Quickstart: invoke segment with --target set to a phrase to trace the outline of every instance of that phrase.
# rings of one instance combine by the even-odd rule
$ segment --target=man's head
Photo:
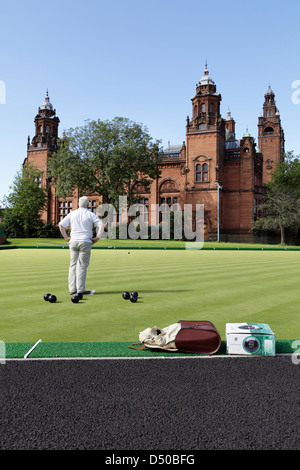
[[[88,208],[89,202],[89,200],[87,196],[82,196],[84,197],[79,198],[79,208]]]

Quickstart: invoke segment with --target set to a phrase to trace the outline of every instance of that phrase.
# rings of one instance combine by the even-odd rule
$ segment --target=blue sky
[[[300,80],[299,49],[299,32],[300,0],[276,1],[251,1],[153,0],[84,0],[51,0],[51,2],[12,0],[8,2],[0,0],[0,157],[1,161],[0,180],[0,201],[9,193],[9,189],[26,156],[27,137],[34,135],[34,119],[48,89],[50,99],[60,119],[59,136],[64,129],[83,125],[86,119],[110,120],[117,116],[126,117],[147,127],[152,137],[161,140],[163,146],[181,144],[185,139],[186,116],[191,116],[191,98],[194,94],[196,83],[202,78],[206,60],[210,74],[222,96],[221,111],[224,118],[229,108],[236,122],[236,138],[241,138],[247,128],[256,139],[258,116],[262,109],[265,93],[270,83],[275,95],[286,137],[286,151],[293,150],[296,155],[300,154],[300,104],[293,103],[292,94],[298,91],[292,88],[293,81]],[[3,97],[5,84],[5,102]]]

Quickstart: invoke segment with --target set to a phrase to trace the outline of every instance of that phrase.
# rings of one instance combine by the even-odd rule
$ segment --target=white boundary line
[[[33,358],[25,359],[32,361],[40,361],[63,360],[67,361],[68,360],[72,361],[77,360],[133,360],[168,360],[185,359],[183,360],[192,359],[207,359],[230,358],[232,359],[237,358],[248,358],[252,357],[261,358],[274,358],[280,356],[292,356],[292,353],[279,353],[274,356],[252,355],[251,356],[245,355],[231,355],[193,356],[175,356],[167,357],[169,356],[153,357],[139,357],[135,356],[131,357],[72,357],[57,357]],[[6,361],[24,361],[25,356],[24,358],[6,358]]]
[[[24,355],[24,359],[28,358],[28,357],[33,350],[35,349],[38,344],[42,342],[42,339],[39,339],[29,351]]]

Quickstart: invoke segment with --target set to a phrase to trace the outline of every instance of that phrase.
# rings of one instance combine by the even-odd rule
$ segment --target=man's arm
[[[100,221],[102,222],[97,225],[97,229],[96,236],[92,238],[91,239],[93,244],[97,242],[101,237],[103,233],[104,229],[104,225],[102,221]]]
[[[71,237],[69,236],[68,235],[65,228],[60,224],[58,224],[59,229],[64,239],[68,242],[70,241]]]

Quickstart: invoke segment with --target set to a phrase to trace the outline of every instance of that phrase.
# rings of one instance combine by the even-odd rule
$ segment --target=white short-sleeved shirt
[[[103,223],[98,216],[86,208],[80,208],[76,210],[69,213],[59,224],[65,228],[70,227],[71,231],[70,235],[71,237],[70,242],[79,241],[83,241],[92,243],[91,238],[93,238],[93,228]]]

